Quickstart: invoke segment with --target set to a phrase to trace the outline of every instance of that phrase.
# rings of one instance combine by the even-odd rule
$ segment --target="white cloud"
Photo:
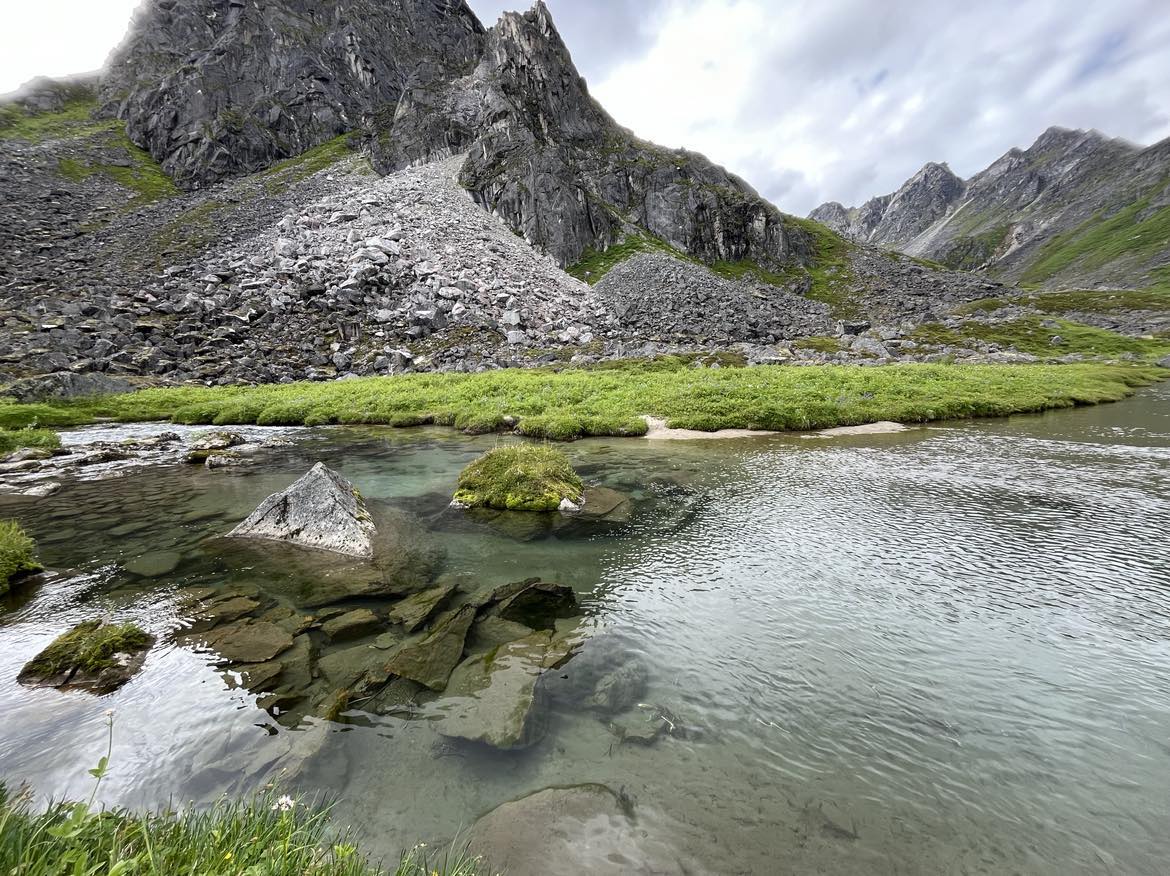
[[[12,0],[4,3],[0,16],[0,94],[11,92],[36,75],[59,76],[92,71],[101,67],[107,56],[123,37],[139,0]]]
[[[928,160],[948,161],[957,173],[970,176],[1013,146],[1026,146],[1048,126],[1090,127],[1146,144],[1170,135],[1170,19],[1165,0],[1028,0],[731,0],[548,0],[556,21],[592,91],[618,120],[649,140],[703,152],[740,175],[784,209],[801,214],[829,198],[852,204],[894,189]],[[0,92],[11,90],[36,74],[60,75],[97,68],[122,36],[138,0],[39,0],[6,4],[0,30]],[[529,7],[531,0],[469,0],[489,26],[503,9]]]

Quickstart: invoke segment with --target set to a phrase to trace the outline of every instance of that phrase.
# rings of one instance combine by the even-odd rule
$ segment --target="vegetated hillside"
[[[1055,288],[1170,289],[1170,139],[1145,148],[1092,131],[1077,131],[1050,127],[1028,150],[1013,149],[969,180],[958,179],[945,165],[928,164],[893,194],[875,198],[851,210],[831,201],[809,215],[855,240],[893,248],[958,269],[980,269],[999,280]]]

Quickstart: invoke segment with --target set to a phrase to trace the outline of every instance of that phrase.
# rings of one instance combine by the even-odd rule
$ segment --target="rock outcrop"
[[[375,526],[360,494],[350,482],[321,463],[317,463],[303,476],[288,488],[265,499],[252,514],[226,535],[232,538],[255,538],[286,542],[305,547],[364,558],[372,558]]]
[[[1011,149],[985,169],[964,182],[942,165],[929,163],[895,193],[873,199],[853,210],[832,201],[817,208],[809,216],[853,239],[900,250],[963,270],[981,269],[998,278],[1061,287],[1091,287],[1142,288],[1160,282],[1170,268],[1170,239],[1165,230],[1170,220],[1170,139],[1145,149],[1100,133],[1054,127],[1044,132],[1027,150]]]
[[[808,263],[815,255],[811,238],[737,178],[696,154],[661,149],[634,139],[591,98],[543,1],[525,13],[506,13],[486,32],[462,0],[410,0],[394,4],[349,0],[325,7],[299,0],[252,5],[232,0],[225,9],[210,0],[156,0],[144,6],[104,77],[101,94],[107,109],[126,121],[131,140],[147,149],[180,184],[192,189],[234,174],[260,169],[350,131],[367,141],[375,168],[384,174],[420,161],[469,152],[459,178],[479,202],[563,265],[577,261],[588,249],[608,246],[636,227],[708,261],[750,258],[765,264]]]
[[[309,0],[251,3],[235,0],[147,0],[136,15],[128,37],[111,58],[102,81],[101,98],[106,109],[126,121],[130,137],[153,154],[168,174],[187,187],[199,187],[232,174],[258,170],[381,118],[392,117],[407,91],[432,89],[441,82],[470,73],[480,54],[484,29],[463,0],[402,0],[390,4],[376,0],[351,0],[322,4]]]

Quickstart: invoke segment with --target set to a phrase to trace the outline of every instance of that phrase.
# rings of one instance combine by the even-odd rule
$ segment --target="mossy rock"
[[[35,543],[15,520],[0,521],[0,596],[7,594],[12,586],[28,575],[42,571],[42,567],[37,561],[34,555]]]
[[[470,464],[460,474],[454,502],[464,507],[519,511],[556,511],[566,499],[576,505],[580,503],[584,490],[582,482],[564,452],[548,446],[533,444],[520,444],[495,448]]]
[[[25,665],[18,677],[20,683],[32,686],[85,689],[98,694],[109,693],[125,684],[142,666],[146,653],[156,639],[134,624],[110,624],[98,619],[81,623],[57,638]]]

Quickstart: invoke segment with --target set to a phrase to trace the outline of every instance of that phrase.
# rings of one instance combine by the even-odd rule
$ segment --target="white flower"
[[[111,709],[106,709],[104,714],[106,718],[112,719],[115,713],[113,708],[109,708]]]
[[[292,797],[287,795],[282,795],[271,807],[272,811],[277,811],[286,812],[292,810],[296,804]]]

